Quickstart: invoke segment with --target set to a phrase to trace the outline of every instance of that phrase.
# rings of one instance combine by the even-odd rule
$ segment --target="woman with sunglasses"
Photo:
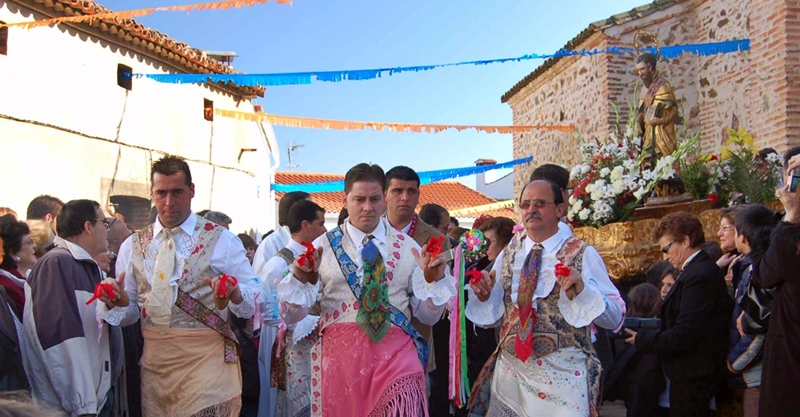
[[[684,212],[668,214],[660,222],[654,231],[653,237],[672,266],[681,271],[669,292],[663,300],[660,312],[661,327],[659,332],[638,334],[626,329],[630,337],[625,341],[636,345],[637,351],[660,354],[663,371],[669,382],[668,397],[671,416],[706,416],[722,383],[726,368],[726,353],[728,345],[728,322],[732,313],[733,303],[728,294],[723,272],[702,249],[705,240],[702,225],[696,216]]]

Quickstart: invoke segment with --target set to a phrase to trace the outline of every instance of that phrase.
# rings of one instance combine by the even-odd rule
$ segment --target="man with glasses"
[[[561,187],[548,181],[533,181],[522,190],[518,203],[526,233],[522,236],[515,236],[510,244],[499,254],[490,274],[484,271],[480,279],[470,286],[466,315],[475,324],[484,327],[502,326],[497,350],[487,362],[470,396],[470,407],[474,415],[539,416],[581,416],[596,415],[598,404],[601,366],[592,343],[591,325],[609,329],[621,326],[624,312],[618,291],[609,278],[602,259],[594,248],[559,227],[559,220],[566,210]],[[559,263],[569,268],[567,274],[557,274]]]
[[[103,281],[103,274],[93,258],[107,250],[108,221],[97,202],[86,200],[73,200],[64,205],[57,217],[57,247],[44,255],[35,266],[25,284],[26,300],[23,319],[25,344],[24,365],[29,377],[35,404],[41,408],[63,411],[70,415],[110,415],[114,400],[111,386],[121,372],[121,367],[112,360],[111,351],[122,347],[112,345],[109,336],[110,326],[104,323],[98,324],[96,317],[96,305],[92,301],[96,286]],[[114,301],[107,300],[109,306],[128,306],[129,298],[120,285],[124,278],[120,276],[120,281],[108,280],[114,291]]]

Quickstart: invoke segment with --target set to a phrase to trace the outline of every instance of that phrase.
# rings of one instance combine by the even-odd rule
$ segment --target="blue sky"
[[[569,0],[553,1],[531,0],[404,0],[300,0],[291,6],[272,3],[239,10],[192,12],[162,12],[136,19],[193,47],[208,50],[235,50],[239,56],[233,64],[238,71],[254,73],[354,69],[432,64],[519,56],[529,53],[553,53],[593,22],[644,4],[647,0]],[[270,87],[259,103],[272,114],[349,120],[409,123],[512,125],[511,107],[500,102],[500,96],[543,62],[536,60],[518,63],[456,67],[417,73],[407,73],[373,80],[276,87]],[[286,170],[289,140],[305,146],[295,152],[294,162],[303,164],[294,171],[342,173],[357,162],[376,162],[386,169],[402,164],[420,171],[469,166],[478,158],[489,158],[504,162],[512,159],[512,136],[452,131],[436,134],[414,134],[362,131],[329,131],[275,127],[281,150],[281,170]],[[116,10],[194,3],[202,0],[97,0],[106,7]],[[467,177],[461,181],[472,186],[475,178]]]

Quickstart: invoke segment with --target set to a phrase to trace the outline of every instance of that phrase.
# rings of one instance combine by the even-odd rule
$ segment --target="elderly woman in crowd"
[[[670,382],[669,393],[670,416],[703,416],[707,414],[712,400],[718,392],[726,369],[726,354],[728,346],[728,322],[733,306],[726,287],[722,270],[715,264],[701,248],[705,240],[702,225],[696,217],[688,213],[678,212],[665,216],[654,231],[654,239],[660,246],[667,259],[674,267],[682,271],[672,289],[663,301],[660,312],[660,332],[638,334],[626,329],[630,336],[626,341],[636,346],[638,352],[660,354],[664,373]]]
[[[3,250],[4,254],[0,263],[0,284],[6,291],[13,304],[13,310],[21,320],[25,300],[24,289],[25,277],[36,261],[35,251],[36,246],[29,234],[29,229],[26,223],[18,220],[13,215],[7,214],[0,218],[0,237],[3,241]]]
[[[717,265],[726,273],[725,279],[729,289],[729,294],[733,295],[733,290],[737,287],[739,279],[741,278],[741,262],[744,256],[737,251],[735,236],[736,235],[735,222],[736,215],[742,206],[725,207],[720,210],[720,225],[717,235],[720,240],[720,247],[724,251],[724,255],[716,261]]]
[[[753,266],[751,278],[756,285],[765,289],[775,288],[773,297],[768,329],[766,337],[764,362],[759,401],[759,417],[772,417],[796,415],[800,409],[800,395],[796,395],[800,382],[800,348],[800,267],[800,205],[798,201],[798,193],[790,191],[792,171],[800,169],[800,156],[793,156],[787,162],[785,186],[777,192],[786,212],[784,218],[773,231],[769,247],[764,254],[753,253]]]
[[[35,254],[37,259],[42,257],[47,252],[55,247],[54,241],[55,235],[49,223],[43,220],[28,220],[27,222],[30,232],[30,236],[33,240],[36,246]]]

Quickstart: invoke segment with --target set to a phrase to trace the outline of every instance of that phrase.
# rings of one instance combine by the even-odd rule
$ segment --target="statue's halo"
[[[653,32],[645,30],[640,30],[635,34],[634,39],[634,46],[637,56],[638,56],[645,52],[641,50],[650,44],[655,44],[656,54],[655,53],[656,59],[660,61],[662,57],[661,54],[660,44],[658,38]]]

